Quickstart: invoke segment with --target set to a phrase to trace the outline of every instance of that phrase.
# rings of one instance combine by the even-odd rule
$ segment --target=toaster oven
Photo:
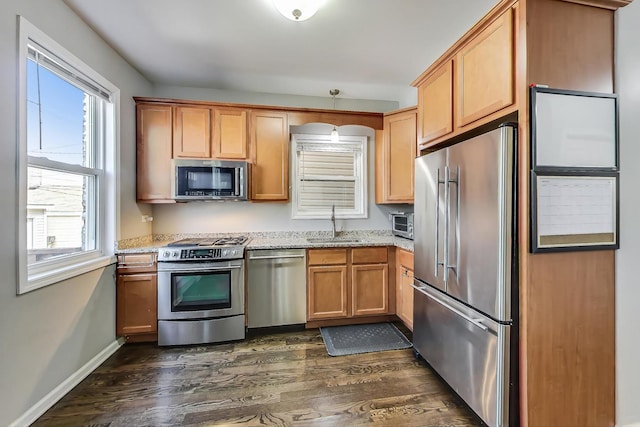
[[[392,226],[392,232],[394,235],[414,240],[413,239],[414,215],[415,214],[411,213],[396,212],[398,213],[392,213],[390,214]]]

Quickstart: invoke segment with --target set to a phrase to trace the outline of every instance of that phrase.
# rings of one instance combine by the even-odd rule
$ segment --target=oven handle
[[[241,269],[242,267],[241,265],[237,266],[227,266],[221,267],[205,266],[197,267],[195,266],[187,268],[162,268],[159,262],[157,272],[184,273],[189,273],[197,271],[213,271],[224,270]]]

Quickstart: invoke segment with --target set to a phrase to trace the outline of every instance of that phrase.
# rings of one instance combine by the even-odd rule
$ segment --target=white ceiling
[[[360,99],[395,100],[411,92],[410,83],[477,21],[496,4],[498,0],[328,0],[313,18],[303,22],[293,22],[281,16],[269,0],[63,0],[131,64],[154,83],[162,85],[198,87],[242,91],[329,97],[329,88],[339,88],[341,97]]]

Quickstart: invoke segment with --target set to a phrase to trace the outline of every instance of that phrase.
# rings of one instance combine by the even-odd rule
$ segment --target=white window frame
[[[17,243],[18,261],[17,294],[23,294],[79,275],[105,266],[115,262],[114,251],[116,211],[116,161],[119,131],[118,126],[120,95],[119,89],[20,15],[18,21],[19,30],[18,43],[18,94],[17,105],[18,109],[17,168],[18,201],[17,206]],[[40,262],[33,266],[28,266],[27,241],[27,172],[29,166],[86,174],[95,175],[95,170],[81,166],[75,166],[42,158],[28,157],[27,152],[27,72],[28,44],[35,44],[52,53],[69,67],[78,71],[106,90],[112,99],[99,114],[103,114],[104,126],[103,142],[99,156],[102,167],[96,182],[96,190],[97,194],[94,219],[97,223],[95,234],[95,249]]]
[[[355,210],[350,210],[342,209],[336,206],[335,213],[335,217],[341,219],[361,219],[368,218],[368,182],[369,166],[367,150],[368,136],[339,136],[339,142],[332,142],[330,135],[293,134],[291,139],[292,145],[293,166],[292,171],[293,176],[292,207],[292,219],[327,219],[332,207],[328,206],[321,210],[301,212],[298,208],[298,187],[300,183],[298,178],[300,174],[298,158],[298,143],[321,143],[329,146],[333,145],[339,147],[341,144],[346,145],[360,144],[360,153],[355,166],[356,172],[360,179],[356,183],[355,190],[356,194],[355,199]]]

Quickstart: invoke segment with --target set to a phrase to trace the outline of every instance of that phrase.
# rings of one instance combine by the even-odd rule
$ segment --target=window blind
[[[356,187],[358,178],[356,168],[356,160],[355,156],[358,150],[351,147],[323,147],[316,144],[302,144],[298,149],[298,205],[300,209],[313,211],[330,209],[333,204],[339,209],[355,209]]]

